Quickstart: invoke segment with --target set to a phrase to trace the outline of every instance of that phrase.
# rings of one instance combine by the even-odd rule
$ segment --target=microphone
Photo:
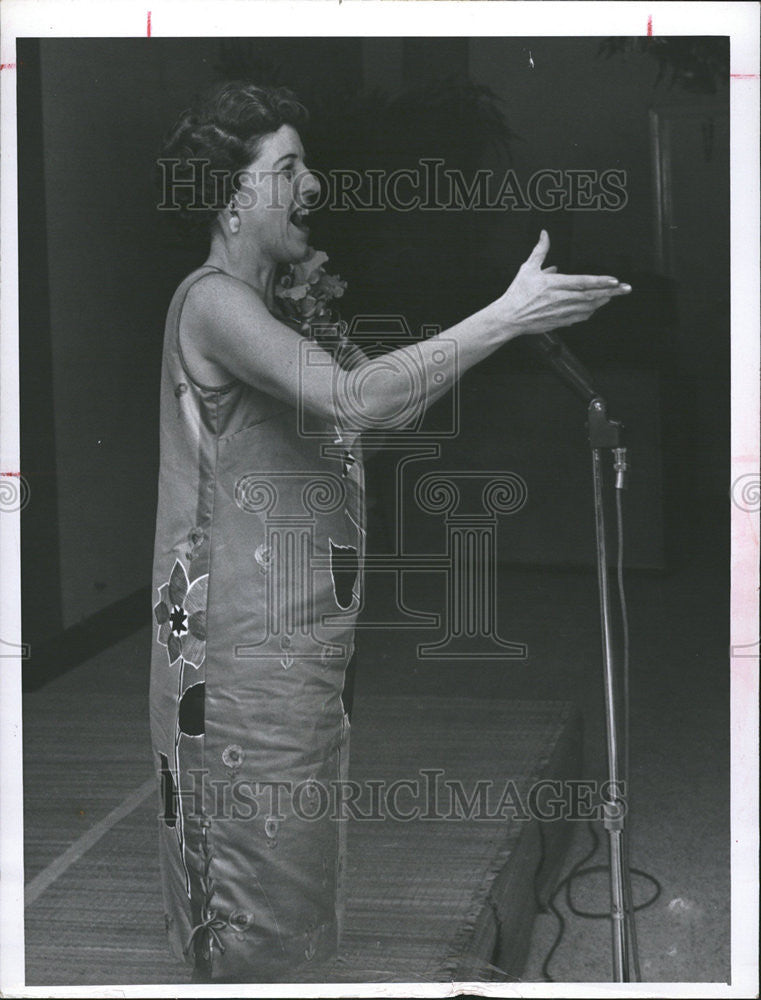
[[[592,383],[592,376],[558,336],[552,333],[544,333],[537,335],[532,335],[529,340],[566,384],[579,394],[589,405],[595,400],[594,406],[588,406],[590,443],[594,449],[610,447],[614,452],[615,489],[620,491],[627,488],[627,475],[629,467],[627,460],[627,449],[622,446],[620,437],[623,425],[607,418],[605,403],[600,393],[596,391]]]
[[[565,382],[580,395],[588,403],[593,399],[599,397],[600,393],[593,387],[591,375],[557,335],[553,333],[543,333],[536,335],[531,335],[527,339],[543,356],[546,361]]]

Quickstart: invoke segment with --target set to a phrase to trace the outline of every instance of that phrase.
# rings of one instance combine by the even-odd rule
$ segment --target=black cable
[[[573,882],[578,878],[588,874],[599,872],[609,872],[609,865],[600,865],[588,866],[587,862],[593,858],[600,846],[600,837],[591,821],[586,824],[593,841],[591,849],[573,865],[570,871],[558,884],[546,904],[542,904],[535,889],[535,896],[539,912],[551,912],[558,922],[555,938],[542,964],[541,973],[544,980],[548,982],[555,982],[549,971],[550,962],[561,943],[565,932],[566,920],[555,904],[559,894],[565,889],[566,904],[570,912],[576,916],[586,919],[610,919],[610,911],[585,911],[576,906],[571,895]],[[644,902],[632,907],[633,911],[639,911],[653,905],[662,893],[662,886],[656,878],[641,870],[633,868],[629,872],[642,877],[653,885],[655,890],[652,896]],[[543,828],[540,823],[540,838],[544,838]]]
[[[569,882],[566,886],[566,904],[571,912],[576,916],[588,919],[605,919],[610,918],[610,910],[600,911],[589,911],[583,910],[575,905],[571,896],[571,886]],[[644,902],[633,907],[633,911],[637,912],[650,906],[659,898],[662,892],[662,887],[659,881],[652,875],[636,868],[632,868],[628,871],[645,879],[653,885],[655,891],[651,897]],[[609,872],[609,865],[596,865],[583,868],[576,872],[574,878],[597,872]]]
[[[565,919],[555,905],[555,900],[565,885],[573,879],[577,873],[596,853],[600,843],[599,838],[593,826],[589,822],[588,829],[592,835],[593,841],[592,848],[578,861],[574,864],[569,872],[556,886],[546,904],[542,904],[538,897],[538,893],[535,880],[535,895],[538,911],[543,912],[551,912],[556,918],[558,922],[558,927],[555,938],[542,964],[541,973],[546,982],[555,982],[549,973],[549,965],[554,954],[561,942],[565,931]],[[539,827],[542,849],[542,856],[544,856],[544,828],[540,822]]]

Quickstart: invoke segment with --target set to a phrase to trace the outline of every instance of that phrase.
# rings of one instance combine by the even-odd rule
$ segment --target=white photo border
[[[488,984],[389,984],[201,987],[197,986],[24,987],[21,661],[10,644],[20,644],[20,513],[3,512],[0,525],[0,638],[5,642],[0,672],[0,871],[0,990],[3,996],[35,997],[172,996],[310,996],[452,996],[454,987],[484,996],[595,997],[599,996],[744,997],[758,990],[758,646],[759,294],[759,7],[753,2],[510,2],[503,0],[146,0],[4,0],[0,7],[1,219],[0,270],[0,472],[10,476],[19,473],[17,155],[16,144],[16,38],[93,37],[342,36],[546,36],[729,35],[730,41],[732,479],[727,488],[730,495],[742,476],[755,481],[756,509],[748,511],[732,503],[731,646],[728,656],[731,674],[732,984]]]

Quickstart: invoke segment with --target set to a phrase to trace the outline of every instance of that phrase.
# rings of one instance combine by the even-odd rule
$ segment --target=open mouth
[[[303,232],[308,234],[309,230],[306,219],[309,213],[309,210],[305,208],[295,208],[289,218],[290,223]]]

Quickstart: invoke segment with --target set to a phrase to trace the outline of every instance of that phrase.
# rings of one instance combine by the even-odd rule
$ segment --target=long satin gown
[[[152,745],[159,792],[159,846],[166,926],[173,951],[209,980],[277,981],[305,963],[316,963],[335,953],[341,923],[346,840],[340,805],[341,782],[347,779],[349,728],[341,697],[360,601],[364,539],[363,472],[358,440],[239,380],[216,388],[196,383],[184,363],[179,336],[182,308],[189,288],[217,271],[208,265],[187,276],[176,292],[167,315],[161,378],[160,475],[153,571],[153,635],[150,692]]]

